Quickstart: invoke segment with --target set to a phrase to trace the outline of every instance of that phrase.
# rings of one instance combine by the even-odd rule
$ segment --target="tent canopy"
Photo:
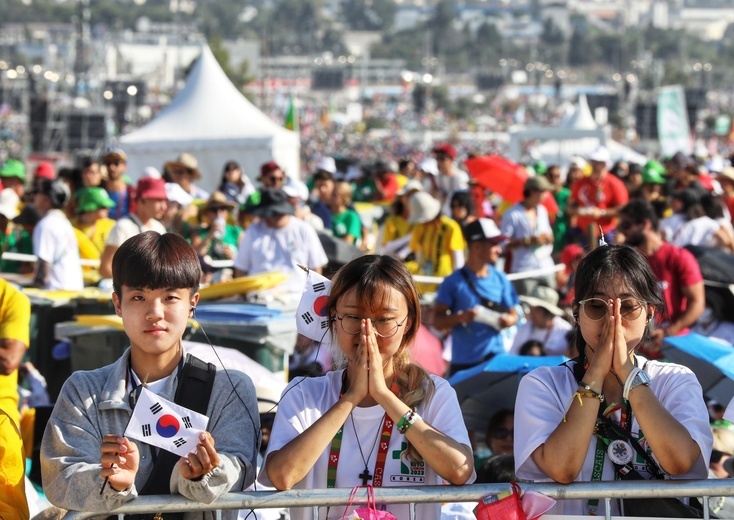
[[[542,160],[549,164],[557,164],[565,166],[570,162],[571,157],[578,156],[585,158],[599,146],[603,145],[609,149],[612,161],[624,160],[643,164],[647,161],[647,157],[622,144],[610,139],[602,129],[598,127],[591,113],[585,95],[581,95],[577,106],[561,122],[557,127],[524,129],[512,133],[510,137],[509,152],[510,158],[516,161],[521,161],[521,141],[537,140],[544,141],[528,150],[530,155],[534,160]]]
[[[254,180],[259,176],[260,165],[273,159],[281,165],[289,176],[299,177],[299,137],[297,133],[287,130],[273,121],[245,98],[229,80],[208,47],[204,47],[200,56],[187,78],[185,86],[170,104],[145,126],[121,137],[120,146],[128,156],[128,174],[134,179],[139,178],[146,166],[162,167],[183,152],[191,153],[197,158],[202,177],[198,184],[208,191],[213,191],[219,185],[224,164],[230,159],[240,163],[244,173]]]

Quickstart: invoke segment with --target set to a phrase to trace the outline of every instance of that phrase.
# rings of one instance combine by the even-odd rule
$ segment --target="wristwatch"
[[[644,385],[649,387],[651,383],[651,379],[649,375],[645,372],[643,370],[639,370],[635,375],[632,381],[629,386],[627,394],[633,389],[638,386]]]

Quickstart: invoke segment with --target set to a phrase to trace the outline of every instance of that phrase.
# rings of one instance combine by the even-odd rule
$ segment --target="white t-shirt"
[[[84,286],[77,240],[71,224],[62,211],[54,209],[47,212],[45,216],[39,221],[33,232],[33,249],[36,256],[50,264],[50,274],[49,281],[43,289],[58,290],[82,290]]]
[[[537,447],[542,445],[563,420],[564,413],[579,388],[572,371],[573,363],[568,366],[541,367],[533,370],[521,379],[516,400],[515,415],[515,442],[514,449],[516,474],[518,478],[541,482],[552,481],[537,466],[531,456]],[[688,430],[692,438],[700,447],[701,455],[689,472],[676,476],[670,475],[670,479],[707,479],[709,461],[713,442],[707,407],[703,400],[701,387],[695,375],[687,368],[677,364],[648,361],[637,355],[637,366],[643,366],[652,381],[650,387],[666,410]],[[571,515],[588,514],[586,500],[566,500],[558,502],[547,514]],[[595,458],[596,439],[592,437],[582,469],[575,482],[590,482]],[[644,438],[640,439],[641,431],[633,411],[632,436],[638,440],[642,447],[651,453],[648,443]],[[615,469],[609,458],[605,457],[602,480],[612,482],[615,478]],[[649,478],[644,461],[638,454],[634,466],[644,477]],[[605,514],[604,500],[600,500],[597,512],[600,516]],[[612,500],[612,515],[618,514],[617,502]],[[621,418],[618,410],[612,417],[617,424]]]
[[[266,455],[266,461],[270,452],[280,449],[314,423],[338,401],[341,387],[343,370],[338,370],[317,378],[295,379],[285,390],[276,415]],[[336,487],[349,488],[363,484],[359,474],[364,470],[364,462],[357,441],[358,437],[370,474],[374,474],[375,463],[379,449],[376,445],[376,437],[383,424],[385,410],[379,406],[364,408],[355,408],[352,414],[354,423],[349,420],[345,423],[336,478]],[[455,393],[446,380],[431,375],[436,387],[432,399],[417,410],[424,420],[443,433],[468,447],[470,443]],[[443,479],[422,462],[412,462],[400,455],[405,448],[405,436],[400,434],[394,425],[384,467],[383,487],[400,487],[444,484]],[[331,442],[310,471],[294,488],[299,489],[326,488],[328,461]],[[416,518],[423,520],[437,520],[440,516],[440,504],[416,504]],[[319,507],[319,518],[342,519],[345,507],[334,506],[328,509]],[[387,509],[398,518],[409,518],[409,504],[404,504],[387,505]],[[292,520],[311,520],[311,508],[292,508],[291,515]],[[257,479],[264,485],[272,485],[264,468]],[[474,473],[467,483],[472,483],[476,477]]]
[[[529,340],[536,340],[540,341],[544,344],[547,355],[564,355],[569,345],[567,337],[568,332],[572,329],[572,325],[562,318],[554,315],[551,327],[547,329],[543,329],[533,326],[531,322],[527,321],[519,326],[509,353],[512,354],[519,354],[520,347]]]
[[[541,234],[553,234],[547,210],[543,205],[536,206],[537,213],[535,226],[531,225],[527,215],[526,208],[521,204],[515,204],[503,214],[501,224],[501,232],[512,239],[516,239],[537,236]],[[522,272],[551,266],[555,265],[552,258],[553,244],[546,245],[535,245],[527,247],[516,247],[512,249],[512,272]]]
[[[713,247],[717,247],[717,242],[714,236],[721,226],[717,221],[706,216],[704,216],[687,221],[678,231],[670,242],[679,247],[684,247],[689,245]]]
[[[280,271],[291,276],[282,284],[293,293],[302,293],[308,274],[297,266],[301,265],[312,269],[324,267],[328,260],[316,231],[307,223],[291,215],[283,228],[271,228],[261,221],[256,222],[247,228],[239,246],[238,253],[234,261],[234,267],[251,275],[271,271]]]
[[[106,241],[106,245],[119,247],[128,239],[142,232],[149,231],[155,231],[163,235],[166,231],[165,226],[155,219],[151,219],[145,226],[136,215],[131,214],[118,220],[114,227],[111,229]]]
[[[667,242],[672,243],[676,235],[680,229],[686,222],[686,215],[679,213],[674,213],[674,214],[661,220],[659,227],[662,234]]]

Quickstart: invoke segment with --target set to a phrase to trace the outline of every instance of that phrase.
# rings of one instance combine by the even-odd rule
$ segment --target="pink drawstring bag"
[[[373,486],[366,485],[368,502],[367,507],[358,508],[354,510],[352,514],[348,513],[351,509],[355,496],[361,486],[355,486],[350,494],[349,501],[344,514],[341,520],[398,520],[395,516],[389,512],[380,510],[377,509]]]
[[[548,511],[555,504],[555,500],[540,493],[529,491],[522,495],[520,487],[516,482],[512,482],[512,491],[510,495],[497,500],[496,495],[491,495],[482,499],[474,510],[475,515],[478,520],[536,520]]]

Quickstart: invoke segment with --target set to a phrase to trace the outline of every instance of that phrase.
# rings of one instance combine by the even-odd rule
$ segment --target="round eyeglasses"
[[[394,318],[380,318],[376,320],[370,320],[377,335],[383,338],[389,338],[395,335],[400,327],[405,323],[408,317],[399,322]],[[336,318],[340,321],[342,330],[346,333],[352,335],[356,335],[360,334],[363,317],[358,315],[348,314],[340,317],[337,313]]]
[[[584,313],[587,318],[593,321],[598,321],[604,318],[608,311],[608,302],[600,298],[590,298],[585,300],[579,301]],[[640,301],[634,298],[621,299],[620,311],[621,317],[628,321],[633,321],[640,317],[644,306],[646,302]]]

